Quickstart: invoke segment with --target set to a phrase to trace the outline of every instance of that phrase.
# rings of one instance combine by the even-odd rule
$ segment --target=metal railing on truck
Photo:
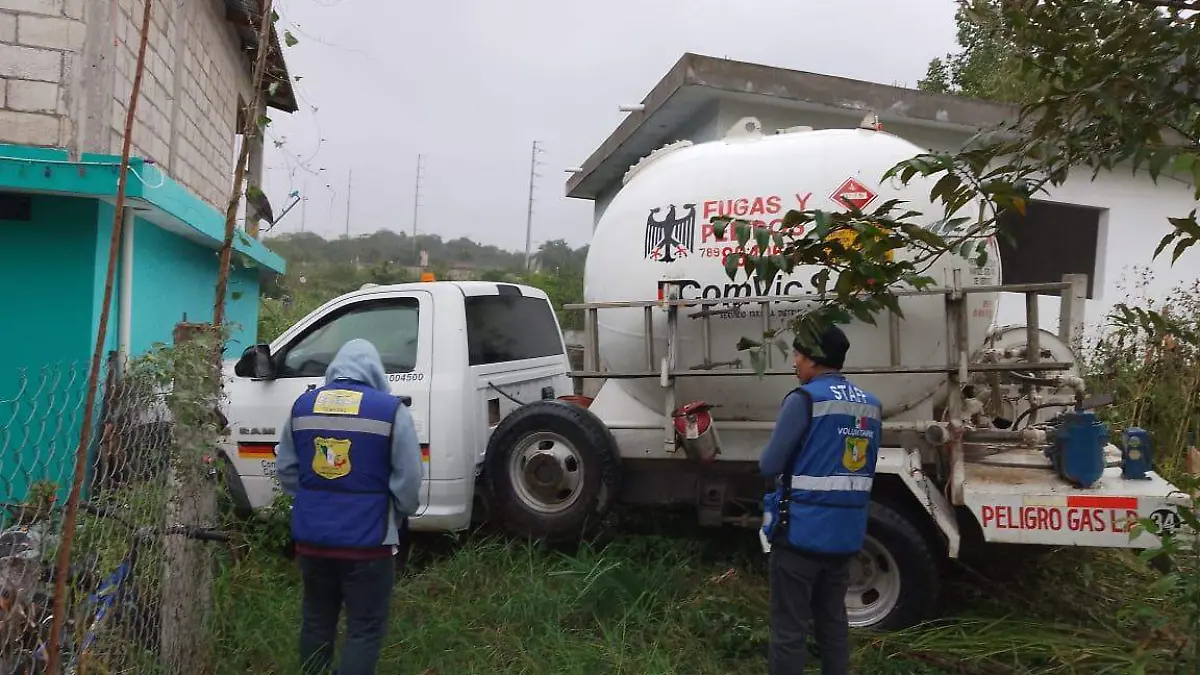
[[[971,373],[1041,372],[1064,371],[1076,365],[1070,362],[1042,361],[1038,296],[1058,292],[1060,299],[1059,337],[1068,345],[1078,344],[1082,330],[1082,318],[1087,286],[1087,275],[1065,275],[1062,282],[974,286],[963,286],[961,270],[955,270],[951,287],[896,292],[899,297],[942,296],[945,302],[946,363],[933,366],[901,366],[901,318],[888,310],[890,366],[844,368],[845,374],[947,374],[950,385],[945,409],[950,422],[884,422],[885,434],[916,431],[943,437],[950,449],[951,493],[960,493],[963,478],[964,444],[974,441],[1025,441],[1023,434],[1015,430],[975,430],[961,426],[965,404],[962,385]],[[818,295],[760,296],[711,299],[686,299],[679,297],[681,283],[660,282],[660,300],[579,303],[564,305],[564,310],[585,311],[585,364],[592,364],[595,370],[571,371],[571,377],[581,379],[659,379],[664,391],[663,418],[664,449],[675,452],[673,413],[677,408],[674,382],[677,378],[755,376],[761,374],[753,369],[730,367],[741,362],[715,363],[712,357],[712,318],[732,311],[715,307],[760,306],[763,334],[772,332],[771,307],[773,303],[792,303],[821,300]],[[1024,361],[1012,363],[972,363],[968,338],[967,297],[979,293],[1012,293],[1025,295],[1026,348]],[[599,368],[598,311],[626,310],[641,309],[644,316],[643,334],[646,369],[634,371],[604,371]],[[678,369],[676,354],[680,309],[699,308],[688,317],[702,322],[703,363],[688,368]],[[656,309],[667,313],[665,353],[657,360],[654,345],[653,313]],[[721,422],[722,428],[746,430],[768,430],[774,426],[774,420]],[[762,376],[795,376],[792,368],[774,368],[771,348],[764,349],[765,369]],[[1036,411],[1030,411],[1030,425],[1035,421]],[[657,425],[635,427],[656,430]]]
[[[890,366],[844,368],[845,374],[958,374],[963,380],[969,372],[1044,371],[1067,370],[1075,364],[1041,360],[1038,296],[1056,291],[1061,295],[1059,337],[1069,344],[1077,343],[1087,285],[1087,275],[1066,275],[1062,282],[977,286],[961,286],[896,292],[897,297],[944,296],[946,305],[947,364],[938,366],[900,366],[900,316],[888,311]],[[713,309],[717,306],[758,305],[762,316],[762,332],[767,335],[774,327],[770,311],[772,303],[793,303],[821,300],[819,295],[760,296],[709,299],[705,298],[686,299],[667,295],[657,300],[580,303],[563,305],[565,310],[585,312],[585,364],[599,364],[598,314],[600,310],[641,309],[644,315],[643,335],[646,370],[636,371],[580,370],[570,372],[571,377],[583,379],[633,379],[724,376],[755,376],[761,374],[752,369],[726,367],[739,362],[715,363],[712,358],[712,317],[729,313],[731,309]],[[998,292],[1021,294],[1025,295],[1027,357],[1023,364],[971,363],[966,339],[967,329],[966,295]],[[677,339],[678,309],[689,307],[700,308],[687,318],[702,321],[701,337],[704,354],[703,363],[682,370],[675,368],[673,347]],[[657,309],[668,312],[666,354],[660,359],[655,359],[653,313]],[[766,368],[763,376],[795,375],[791,368],[773,369],[773,351],[765,349]],[[664,360],[669,360],[669,369],[663,370]]]

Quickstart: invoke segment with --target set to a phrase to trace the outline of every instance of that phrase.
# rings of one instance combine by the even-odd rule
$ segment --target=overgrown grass
[[[629,535],[603,548],[584,547],[572,553],[550,551],[477,532],[461,542],[447,537],[419,537],[394,595],[391,624],[379,670],[381,674],[517,673],[765,673],[768,592],[763,557],[752,552],[753,537]],[[1175,673],[1172,658],[1183,638],[1154,628],[1160,623],[1173,624],[1169,598],[1149,598],[1156,618],[1125,612],[1126,598],[1141,597],[1154,576],[1130,552],[1051,551],[1014,547],[999,550],[986,570],[958,570],[946,580],[945,618],[895,634],[855,633],[855,661],[863,673],[1085,673]],[[293,564],[264,547],[245,549],[224,561],[217,592],[218,673],[296,673],[301,587]]]

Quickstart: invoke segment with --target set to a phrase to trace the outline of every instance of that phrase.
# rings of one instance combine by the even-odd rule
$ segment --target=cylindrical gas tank
[[[754,133],[756,122],[751,119],[737,136],[656,153],[636,165],[598,223],[590,246],[585,273],[585,295],[588,303],[655,299],[660,280],[682,281],[686,298],[729,298],[756,295],[800,295],[814,293],[810,278],[822,268],[807,266],[774,281],[769,288],[753,288],[742,272],[732,281],[725,272],[724,261],[737,245],[731,227],[723,239],[716,236],[712,222],[719,215],[744,219],[759,227],[780,228],[785,213],[792,209],[844,210],[849,202],[868,212],[889,199],[906,200],[902,208],[927,214],[921,224],[929,227],[943,216],[944,208],[929,203],[930,180],[916,178],[906,187],[897,179],[879,183],[886,170],[921,153],[922,149],[889,133],[865,129],[802,131],[772,135]],[[678,402],[701,400],[720,405],[713,412],[720,419],[773,419],[784,396],[798,384],[791,376],[684,377],[677,381]],[[939,366],[947,362],[944,302],[940,296],[902,297],[905,318],[900,329],[899,362],[907,366]],[[601,309],[597,320],[601,363],[609,371],[647,371],[644,313],[638,309]],[[855,382],[876,394],[885,403],[885,415],[896,415],[944,392],[945,374],[852,376]],[[739,338],[761,339],[764,323],[758,305],[720,306],[733,311],[711,317],[711,363],[741,360],[742,368],[750,368],[748,354],[735,350]],[[842,327],[851,341],[846,367],[890,366],[888,320],[884,314],[876,326],[859,322]],[[959,269],[963,285],[998,285],[1001,270],[995,241],[988,241],[988,260],[981,268],[956,253],[945,254],[926,270],[940,287],[952,284],[952,270]],[[705,363],[702,320],[692,317],[700,308],[683,308],[680,317],[677,369],[688,369]],[[996,312],[997,293],[970,294],[967,311],[971,352],[982,343]],[[652,411],[663,409],[663,393],[657,379],[622,381],[621,386]],[[787,324],[808,302],[776,303],[769,320],[774,327]],[[653,311],[655,360],[665,354],[666,312]],[[773,368],[789,367],[792,356],[773,351]],[[978,217],[977,203],[957,215]],[[791,344],[791,331],[781,337]]]

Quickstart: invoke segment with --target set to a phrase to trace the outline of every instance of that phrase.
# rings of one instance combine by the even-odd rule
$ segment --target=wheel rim
[[[886,618],[895,608],[899,600],[901,588],[900,571],[892,554],[876,539],[867,535],[862,550],[851,560],[849,585],[846,597],[847,614],[850,625],[856,627],[871,627]]]
[[[524,507],[536,512],[549,514],[558,513],[570,508],[579,498],[584,482],[584,468],[582,456],[573,445],[560,435],[548,432],[539,432],[525,437],[509,456],[508,469],[510,479],[517,497]]]

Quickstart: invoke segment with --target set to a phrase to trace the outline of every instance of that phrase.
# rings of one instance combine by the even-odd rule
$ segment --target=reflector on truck
[[[239,442],[237,448],[238,457],[242,459],[266,459],[273,460],[275,457],[275,448],[277,444],[274,442]]]

